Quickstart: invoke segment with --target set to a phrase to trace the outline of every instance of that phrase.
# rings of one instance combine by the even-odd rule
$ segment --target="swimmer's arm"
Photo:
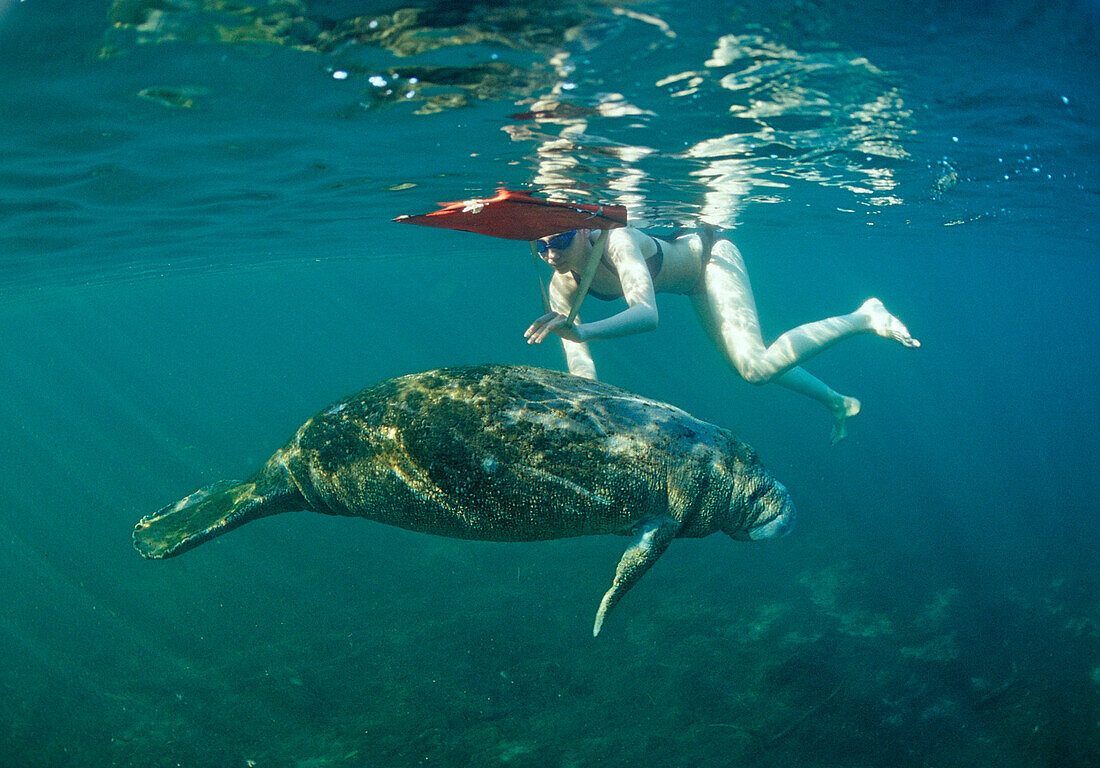
[[[603,320],[585,324],[568,324],[565,319],[577,292],[576,281],[556,274],[551,281],[550,291],[552,311],[536,320],[525,332],[529,344],[541,343],[551,332],[570,342],[582,342],[646,332],[656,328],[658,318],[652,281],[648,269],[639,249],[628,243],[625,248],[618,248],[610,254],[616,268],[628,307],[623,311]]]
[[[561,340],[569,372],[574,375],[594,380],[597,378],[594,362],[587,344],[581,341],[576,341],[562,336]],[[564,279],[556,275],[551,281],[549,291],[550,307],[553,312],[561,316],[567,316],[577,293],[576,281]],[[579,325],[579,316],[576,321]]]
[[[609,249],[608,256],[618,274],[628,308],[603,320],[574,326],[574,330],[581,340],[598,340],[652,331],[657,327],[658,319],[653,282],[647,266],[639,248],[633,242],[623,242],[622,246]]]
[[[597,381],[596,371],[593,359],[587,344],[583,342],[575,342],[561,338],[568,369],[571,374]]]

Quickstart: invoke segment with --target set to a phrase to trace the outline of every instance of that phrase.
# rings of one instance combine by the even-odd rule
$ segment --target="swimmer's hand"
[[[581,326],[568,323],[566,316],[555,312],[550,312],[535,320],[524,334],[528,344],[537,344],[542,342],[549,334],[553,333],[569,341],[581,343],[584,339],[580,330]]]

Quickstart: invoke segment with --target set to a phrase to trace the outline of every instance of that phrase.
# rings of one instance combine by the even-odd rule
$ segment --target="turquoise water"
[[[408,11],[378,1],[245,6],[0,0],[0,548],[0,764],[17,766],[709,766],[1085,766],[1100,763],[1100,584],[1097,580],[1098,269],[1097,8],[1094,2],[874,3],[623,4],[444,4]],[[829,350],[806,367],[864,404],[847,441],[832,448],[821,408],[782,389],[744,385],[709,346],[683,298],[662,295],[658,331],[594,346],[600,377],[735,430],[791,490],[801,516],[794,534],[776,543],[680,540],[612,614],[597,641],[589,636],[593,614],[626,541],[615,536],[513,545],[453,541],[304,512],[257,521],[171,561],[144,562],[130,546],[134,521],[211,481],[248,475],[307,417],[337,398],[383,378],[445,365],[490,362],[563,366],[556,346],[526,346],[521,331],[541,311],[526,245],[389,223],[394,216],[486,194],[500,185],[628,206],[633,221],[659,234],[706,217],[745,252],[766,334],[852,308],[879,295],[924,344],[916,353],[863,337]]]

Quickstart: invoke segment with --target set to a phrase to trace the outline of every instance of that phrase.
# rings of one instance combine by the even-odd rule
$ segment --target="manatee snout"
[[[794,504],[785,486],[776,481],[773,488],[758,500],[758,505],[762,506],[761,513],[756,522],[748,531],[749,538],[753,540],[772,538],[778,538],[786,535],[793,529],[796,519]]]
[[[729,532],[732,538],[742,540],[755,540],[779,538],[788,534],[794,527],[796,516],[794,505],[789,493],[784,485],[778,481],[770,480],[768,487],[754,497],[747,515],[743,518],[746,522],[737,530]]]

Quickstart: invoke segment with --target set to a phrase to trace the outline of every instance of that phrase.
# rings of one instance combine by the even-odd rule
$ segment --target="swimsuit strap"
[[[654,243],[656,248],[656,253],[645,261],[650,272],[651,278],[655,279],[662,267],[664,258],[662,242],[653,236],[649,236]]]

